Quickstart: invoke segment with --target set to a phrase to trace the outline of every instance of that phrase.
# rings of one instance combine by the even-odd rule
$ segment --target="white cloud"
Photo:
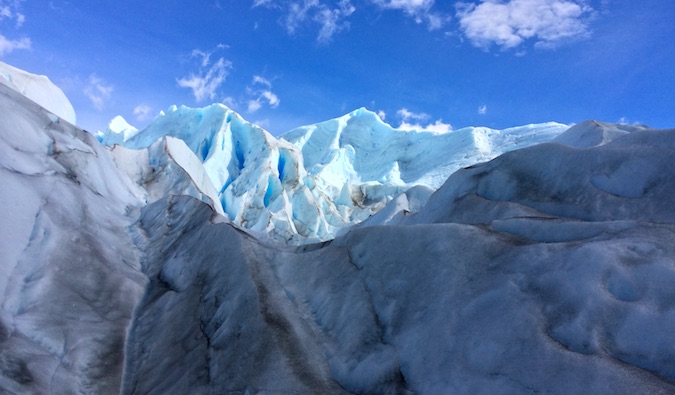
[[[21,11],[21,6],[22,0],[0,0],[0,22],[6,19],[10,20],[14,20],[16,28],[20,28],[25,21],[25,15]]]
[[[272,0],[254,0],[253,3],[253,8],[261,6],[273,6],[273,4]]]
[[[109,100],[114,89],[112,85],[107,84],[105,81],[98,77],[94,74],[90,75],[88,84],[84,87],[83,92],[85,95],[91,102],[94,107],[99,110],[103,110],[107,101]]]
[[[258,84],[266,86],[269,88],[271,87],[271,82],[263,77],[262,77],[258,75],[254,75],[253,77],[252,84]]]
[[[176,80],[180,87],[192,89],[196,101],[200,102],[206,99],[214,100],[218,89],[225,81],[233,64],[222,57],[218,58],[215,62],[211,62],[211,58],[214,52],[195,49],[192,52],[191,57],[199,59],[199,64],[198,71],[187,76]],[[219,44],[218,49],[225,48]]]
[[[536,46],[553,47],[564,41],[588,36],[587,18],[593,10],[585,4],[585,0],[510,0],[506,2],[500,2],[493,0],[485,0],[479,4],[469,3],[460,3],[457,12],[461,30],[473,45],[488,50],[493,43],[503,49],[515,48],[527,40],[534,40]]]
[[[384,121],[386,117],[386,112],[382,110],[379,110],[377,113],[377,114],[380,119]]]
[[[314,18],[314,20],[321,25],[317,39],[320,42],[329,42],[334,34],[349,28],[349,22],[343,21],[341,20],[347,17],[354,13],[356,9],[350,2],[349,0],[341,0],[337,8],[331,9],[325,6],[321,6]]]
[[[404,130],[419,131],[424,131],[438,133],[444,133],[448,132],[452,130],[452,125],[447,123],[443,123],[440,119],[431,124],[424,126],[418,123],[412,123],[403,122],[399,125],[398,129]]]
[[[152,109],[151,107],[145,104],[140,104],[134,108],[133,113],[136,117],[137,120],[142,122],[147,120],[151,117],[150,116]]]
[[[253,113],[259,110],[262,106],[262,104],[260,100],[256,99],[257,100],[251,100],[248,102],[248,106],[247,109],[249,113]]]
[[[302,5],[298,3],[292,2],[288,7],[288,13],[285,18],[284,25],[289,34],[293,34],[296,30],[300,24],[307,20],[309,11],[316,7],[320,4],[318,0],[304,0]]]
[[[13,20],[17,29],[21,27],[25,21],[25,15],[20,11],[22,0],[0,0],[0,22],[7,20],[11,21]],[[0,33],[0,56],[3,56],[12,52],[15,50],[30,49],[32,44],[30,38],[26,37],[22,37],[18,39],[10,39]]]
[[[237,103],[235,99],[233,97],[229,96],[227,97],[225,97],[221,102],[228,107],[232,109],[234,109],[237,107]]]
[[[267,8],[281,10],[286,14],[282,18],[282,23],[284,27],[289,34],[295,34],[300,27],[306,24],[318,24],[319,28],[317,39],[319,43],[328,43],[336,33],[349,29],[350,25],[345,19],[352,15],[356,10],[355,6],[351,3],[351,0],[341,0],[329,6],[325,0],[306,0],[278,2],[267,0],[253,0],[253,8],[263,6]]]
[[[263,91],[261,95],[261,97],[265,99],[271,107],[275,108],[279,105],[280,101],[277,95],[270,91]]]
[[[371,0],[371,2],[383,8],[390,9],[397,9],[402,10],[411,16],[414,15],[426,12],[434,5],[435,1],[433,0]]]
[[[265,89],[255,89],[251,87],[246,88],[248,93],[252,98],[247,101],[247,109],[249,113],[253,113],[259,110],[265,104],[269,105],[272,108],[276,108],[280,103],[279,97],[272,90],[272,83],[267,79],[258,75],[254,75],[252,81],[252,85],[262,85]]]
[[[625,117],[621,117],[616,123],[623,125],[642,125],[642,122],[638,121],[632,121]]]
[[[401,108],[396,113],[399,118],[401,118],[402,122],[402,123],[410,121],[410,120],[421,121],[425,120],[429,118],[429,115],[425,113],[414,113],[410,111],[406,108]]]
[[[31,40],[26,37],[21,38],[17,40],[11,40],[0,34],[0,56],[3,56],[12,52],[15,50],[24,49],[31,49]]]
[[[249,100],[247,109],[249,113],[253,113],[257,111],[261,108],[264,103],[268,104],[272,108],[276,108],[280,104],[280,100],[276,94],[271,91],[267,90],[261,92],[257,98]]]
[[[432,12],[431,9],[434,6],[435,0],[370,0],[370,2],[383,9],[399,10],[403,12],[414,19],[416,23],[422,23],[426,22],[429,30],[436,30],[442,28],[443,26],[450,18],[447,16]]]
[[[402,108],[397,111],[397,116],[402,120],[398,128],[398,129],[420,131],[429,131],[439,133],[444,133],[452,130],[452,125],[447,123],[443,123],[441,119],[437,120],[433,123],[427,123],[425,127],[421,124],[431,117],[425,113],[414,113],[405,108]]]
[[[478,113],[479,115],[483,115],[487,114],[487,106],[485,105],[481,105],[478,109]]]
[[[18,13],[15,15],[16,21],[16,27],[19,28],[22,26],[25,21],[25,15],[21,14],[22,13]]]

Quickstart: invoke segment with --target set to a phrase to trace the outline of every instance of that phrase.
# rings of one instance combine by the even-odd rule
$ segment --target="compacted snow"
[[[159,117],[148,130],[118,136],[125,146],[105,147],[92,135],[54,119],[54,115],[6,86],[0,85],[0,300],[0,390],[7,393],[244,394],[268,393],[367,394],[584,393],[675,394],[675,187],[675,131],[588,121],[567,129],[551,123],[497,131],[473,127],[438,135],[393,130],[363,109],[323,124],[300,128],[277,140],[219,104],[205,109],[176,108]],[[307,241],[323,234],[310,232],[306,238],[263,237],[276,226],[303,228],[276,218],[279,211],[260,209],[276,204],[292,218],[327,218],[327,207],[315,206],[319,195],[330,204],[342,194],[341,183],[386,198],[362,208],[373,215],[330,230],[342,235],[313,245]],[[442,155],[420,142],[457,148]],[[494,148],[508,152],[482,164],[471,160],[495,157]],[[248,221],[266,222],[271,228],[243,227]],[[460,165],[464,167],[440,182],[441,173]],[[255,189],[277,185],[270,195]],[[227,211],[246,200],[244,211]],[[423,153],[439,163],[415,159]]]

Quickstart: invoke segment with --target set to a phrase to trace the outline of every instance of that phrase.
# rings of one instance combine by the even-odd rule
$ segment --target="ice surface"
[[[0,83],[10,87],[38,104],[56,116],[74,125],[76,124],[76,116],[72,105],[61,89],[55,85],[45,76],[32,74],[4,63],[0,61]]]
[[[588,122],[554,142],[518,149],[453,173],[438,190],[410,179],[431,179],[432,165],[419,172],[390,152],[407,137],[432,139],[416,132],[390,131],[364,110],[320,127],[301,129],[278,141],[217,104],[200,114],[209,132],[196,127],[184,136],[170,125],[195,126],[201,110],[175,108],[155,122],[163,126],[127,139],[137,147],[103,147],[95,137],[66,123],[54,122],[52,114],[10,89],[0,85],[0,293],[0,393],[248,394],[309,393],[406,394],[542,393],[675,394],[675,209],[671,201],[675,193],[675,132]],[[387,184],[407,188],[374,216],[331,241],[293,246],[261,237],[218,215],[219,185],[212,182],[214,175],[237,186],[227,202],[249,204],[235,219],[319,235],[332,218],[314,195],[338,185],[337,200],[391,196]],[[538,127],[499,131],[475,128],[435,136],[464,136],[477,152],[490,153],[499,145],[519,148]],[[362,134],[383,137],[369,152],[382,158],[383,169],[361,168],[372,159],[359,152]],[[228,167],[208,165],[213,157],[227,158]],[[317,138],[328,143],[316,145],[324,154],[309,148]],[[371,128],[349,131],[354,122]]]
[[[552,141],[580,148],[587,148],[606,144],[619,137],[635,131],[648,129],[647,127],[639,125],[612,124],[595,121],[585,121],[572,127],[559,136],[553,139]]]
[[[535,216],[573,218],[584,221],[637,220],[659,223],[675,222],[675,211],[670,197],[675,183],[675,164],[669,157],[675,150],[675,143],[672,139],[672,130],[646,130],[627,134],[607,144],[592,148],[580,149],[553,143],[543,144],[505,154],[489,162],[458,171],[431,197],[425,212],[407,217],[407,223],[444,221],[478,223],[495,211],[512,212],[512,216]],[[468,208],[481,206],[479,212],[469,212]]]
[[[120,390],[126,332],[134,307],[142,295],[145,278],[140,272],[138,252],[128,231],[134,217],[128,215],[141,205],[140,191],[117,169],[110,153],[93,136],[66,123],[53,123],[51,114],[4,85],[0,85],[0,182],[0,294],[0,393],[114,393]]]
[[[511,128],[500,131],[486,128],[468,128],[441,134],[430,131],[411,131],[395,129],[380,120],[376,114],[363,108],[329,121],[296,129],[277,139],[259,127],[244,120],[240,115],[219,103],[204,108],[172,107],[141,132],[133,129],[121,118],[114,119],[106,132],[98,136],[106,144],[120,144],[133,149],[145,149],[165,136],[171,136],[184,141],[202,162],[216,190],[223,210],[234,223],[285,242],[298,244],[332,239],[343,229],[362,221],[381,209],[392,199],[414,186],[421,186],[435,190],[457,169],[490,159],[503,152],[551,140],[567,129],[566,125],[550,123]],[[159,196],[178,192],[167,190]],[[163,162],[162,157],[148,159]]]
[[[106,132],[98,131],[96,134],[99,140],[104,144],[110,146],[117,144],[122,144],[138,133],[138,129],[128,123],[123,117],[118,115],[109,122]]]
[[[225,215],[216,190],[206,172],[201,162],[183,141],[169,136],[164,136],[147,148],[139,150],[132,150],[120,145],[112,146],[112,153],[118,168],[124,172],[145,192],[143,201],[147,203],[156,201],[168,195],[185,195],[192,196],[210,205],[217,214]]]
[[[151,281],[128,341],[156,351],[149,357],[139,351],[129,354],[131,370],[127,386],[148,394],[191,388],[206,392],[279,392],[308,391],[338,393],[335,384],[352,393],[511,393],[534,392],[573,393],[672,393],[675,370],[675,338],[671,329],[675,308],[673,242],[675,219],[669,197],[675,192],[675,174],[669,161],[675,139],[675,130],[635,132],[593,149],[573,149],[553,143],[512,152],[488,163],[458,172],[415,213],[404,215],[400,226],[362,226],[327,244],[279,250],[212,221],[208,210],[187,199],[162,201],[145,209],[141,222],[148,249],[167,251],[162,259],[152,258]],[[640,197],[618,197],[594,188],[591,175],[644,156],[650,158],[661,171],[651,175],[650,190]],[[428,199],[428,191],[411,189],[399,206]],[[189,312],[200,328],[169,325]],[[195,339],[190,352],[166,359],[186,339]],[[583,214],[580,219],[569,214],[571,204],[579,204]],[[157,366],[182,374],[153,375]],[[218,243],[207,238],[219,232],[229,243]],[[256,354],[263,362],[256,365],[250,358]],[[274,391],[266,385],[274,379]]]

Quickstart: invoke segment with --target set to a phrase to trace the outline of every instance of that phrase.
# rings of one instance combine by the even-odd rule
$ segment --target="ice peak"
[[[552,139],[567,129],[567,125],[555,124],[530,125],[501,132],[486,128],[467,128],[449,133],[396,129],[381,120],[375,112],[362,107],[334,119],[294,129],[277,139],[262,128],[245,120],[242,116],[220,102],[202,108],[172,107],[165,114],[161,114],[146,128],[123,142],[127,148],[146,149],[166,135],[183,140],[202,165],[216,191],[224,212],[234,223],[254,231],[262,232],[281,240],[299,243],[331,239],[342,229],[362,221],[381,209],[394,197],[416,185],[436,190],[456,169],[490,159],[508,150]],[[184,185],[175,182],[164,185]]]
[[[110,145],[121,144],[127,141],[138,133],[138,129],[131,125],[119,114],[110,121],[105,132],[98,131],[96,135],[99,141],[106,145]]]

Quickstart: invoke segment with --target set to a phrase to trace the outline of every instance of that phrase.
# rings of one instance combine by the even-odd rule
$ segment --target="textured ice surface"
[[[99,139],[106,144],[123,144],[126,148],[145,149],[165,136],[171,136],[184,141],[202,162],[219,198],[223,210],[233,222],[248,229],[285,242],[302,243],[332,239],[340,230],[364,220],[381,209],[392,199],[413,186],[421,186],[435,190],[456,169],[490,159],[504,152],[553,139],[567,129],[565,125],[549,123],[499,130],[472,127],[444,133],[398,130],[381,121],[373,112],[361,109],[329,121],[296,129],[277,139],[223,105],[216,104],[203,108],[173,107],[158,116],[149,127],[139,132],[118,117],[112,121],[107,133],[100,134]],[[164,161],[160,156],[149,161]],[[179,192],[167,190],[164,194]]]
[[[617,138],[635,131],[648,129],[647,127],[640,125],[614,124],[606,123],[590,120],[575,125],[559,136],[553,139],[552,141],[580,148],[587,148],[602,145],[608,143]]]
[[[156,201],[169,194],[193,196],[209,204],[218,214],[225,215],[220,202],[217,192],[200,161],[192,151],[187,147],[183,141],[170,136],[166,136],[159,139],[147,148],[135,150],[119,145],[112,146],[112,153],[117,166],[121,170],[144,191],[144,202],[148,203]]]
[[[72,105],[61,89],[55,85],[45,76],[32,74],[14,67],[0,61],[0,83],[10,87],[41,106],[56,116],[74,125],[76,124],[76,116]]]
[[[190,143],[160,133],[139,150],[103,147],[95,137],[65,123],[53,122],[53,115],[5,86],[0,85],[0,358],[0,392],[6,393],[253,394],[257,393],[462,394],[487,393],[588,393],[675,394],[675,209],[671,201],[675,193],[675,130],[652,130],[589,122],[559,141],[516,150],[454,173],[436,192],[424,184],[409,188],[370,220],[331,241],[294,247],[258,237],[219,216],[210,175]],[[243,148],[241,158],[273,165],[284,178],[295,171],[294,156],[274,162],[254,149]],[[316,154],[313,169],[328,171],[318,164],[338,163]],[[348,162],[356,169],[359,152],[346,149]],[[282,149],[303,151],[287,142],[278,142]],[[393,173],[407,178],[405,166]]]
[[[143,293],[145,276],[140,273],[139,254],[128,231],[135,218],[129,215],[141,205],[141,191],[116,167],[110,152],[91,135],[67,123],[53,122],[51,114],[7,87],[0,84],[0,283],[0,393],[114,393],[120,390],[126,332],[134,308]]]
[[[613,393],[668,394],[675,390],[675,292],[671,286],[675,278],[675,214],[670,197],[675,191],[675,170],[670,160],[675,144],[675,131],[638,131],[596,148],[578,149],[552,143],[511,152],[488,163],[455,173],[418,213],[406,215],[403,224],[355,228],[330,243],[292,248],[264,244],[223,224],[215,224],[207,207],[187,198],[163,200],[145,208],[141,220],[143,249],[157,251],[144,266],[151,279],[130,331],[127,388],[138,393],[182,392],[190,388],[209,393],[236,392],[340,392],[334,384],[351,393],[563,393]],[[660,170],[649,174],[650,188],[638,197],[621,197],[597,189],[591,181],[594,174],[646,157]],[[170,325],[188,315],[190,325]],[[638,181],[627,177],[616,188]]]

